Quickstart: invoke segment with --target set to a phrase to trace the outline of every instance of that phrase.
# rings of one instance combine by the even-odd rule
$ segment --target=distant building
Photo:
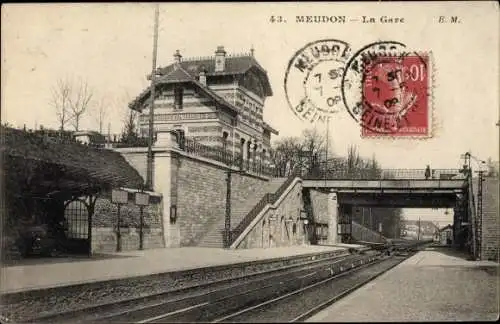
[[[453,229],[452,225],[448,225],[440,229],[440,243],[443,245],[451,245],[453,242]]]
[[[96,131],[74,131],[72,135],[74,140],[75,140],[83,144],[90,145],[98,146],[103,145],[105,144],[106,140],[105,136]]]
[[[178,50],[174,55],[174,63],[157,70],[157,77],[155,99],[154,126],[155,130],[174,130],[183,138],[202,144],[220,148],[232,154],[238,154],[245,160],[261,160],[269,157],[271,134],[277,135],[278,131],[273,128],[263,120],[264,105],[266,98],[272,95],[272,91],[266,70],[255,59],[253,49],[247,54],[228,56],[223,46],[219,46],[212,57],[183,59]],[[139,121],[139,131],[141,136],[148,136],[149,107],[151,103],[149,86],[129,104],[130,108],[140,112]]]

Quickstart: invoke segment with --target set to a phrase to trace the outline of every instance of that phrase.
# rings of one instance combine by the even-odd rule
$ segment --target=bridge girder
[[[337,195],[339,204],[362,206],[394,208],[453,208],[456,204],[456,196],[454,193],[440,194],[418,193],[408,194],[410,193],[364,193],[342,192],[338,192]]]

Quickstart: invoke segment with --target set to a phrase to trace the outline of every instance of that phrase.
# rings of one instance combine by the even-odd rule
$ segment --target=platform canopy
[[[3,166],[7,190],[13,190],[24,195],[48,196],[62,194],[74,196],[92,194],[120,187],[135,188],[142,188],[144,181],[138,172],[117,152],[101,148],[95,148],[71,141],[63,141],[31,132],[1,126],[1,132],[2,142],[0,146],[3,158]]]

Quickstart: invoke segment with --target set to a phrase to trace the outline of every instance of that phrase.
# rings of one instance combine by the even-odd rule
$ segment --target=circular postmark
[[[285,75],[284,84],[286,98],[291,109],[301,120],[308,121],[312,123],[317,121],[325,122],[330,115],[340,112],[342,109],[342,78],[345,73],[346,63],[350,57],[351,49],[348,43],[334,39],[325,39],[309,43],[296,52],[289,62]]]
[[[411,135],[427,135],[429,127],[428,122],[429,113],[427,104],[428,90],[428,57],[414,52],[407,52],[406,47],[403,43],[392,41],[384,41],[370,44],[357,51],[347,63],[342,79],[341,93],[344,104],[348,112],[354,120],[362,126],[362,135],[368,135],[387,134],[400,136]],[[350,89],[354,87],[357,91]]]

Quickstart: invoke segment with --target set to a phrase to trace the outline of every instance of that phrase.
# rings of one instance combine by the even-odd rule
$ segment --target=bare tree
[[[128,113],[127,118],[125,121],[122,133],[122,141],[125,142],[130,142],[136,140],[138,136],[137,131],[136,123],[138,115],[138,112],[130,109]]]
[[[275,142],[272,150],[271,151],[271,160],[275,166],[277,170],[277,176],[283,177],[289,175],[291,171],[300,163],[300,153],[302,149],[302,146],[299,138],[295,137],[285,137]]]
[[[301,137],[287,137],[275,142],[272,149],[271,158],[278,171],[278,176],[289,176],[293,170],[298,169],[309,172],[313,169],[317,169],[326,159],[326,154],[327,144],[326,137],[316,129],[312,129],[307,129],[302,132]]]
[[[486,162],[486,164],[488,169],[487,174],[487,176],[492,177],[498,177],[499,173],[499,164],[498,162],[494,162],[490,156]]]
[[[360,156],[356,146],[352,145],[348,148],[347,165],[347,171],[349,175],[351,175],[362,168],[363,165],[362,160]]]
[[[55,86],[52,87],[51,92],[51,99],[50,103],[55,110],[59,125],[60,131],[64,131],[65,125],[69,122],[71,118],[71,114],[70,107],[72,87],[71,83],[66,79],[58,79]]]
[[[87,81],[79,79],[74,92],[70,97],[70,105],[72,116],[72,125],[74,126],[75,132],[79,130],[81,120],[83,116],[86,112],[92,99],[93,95],[92,91],[89,87]]]

